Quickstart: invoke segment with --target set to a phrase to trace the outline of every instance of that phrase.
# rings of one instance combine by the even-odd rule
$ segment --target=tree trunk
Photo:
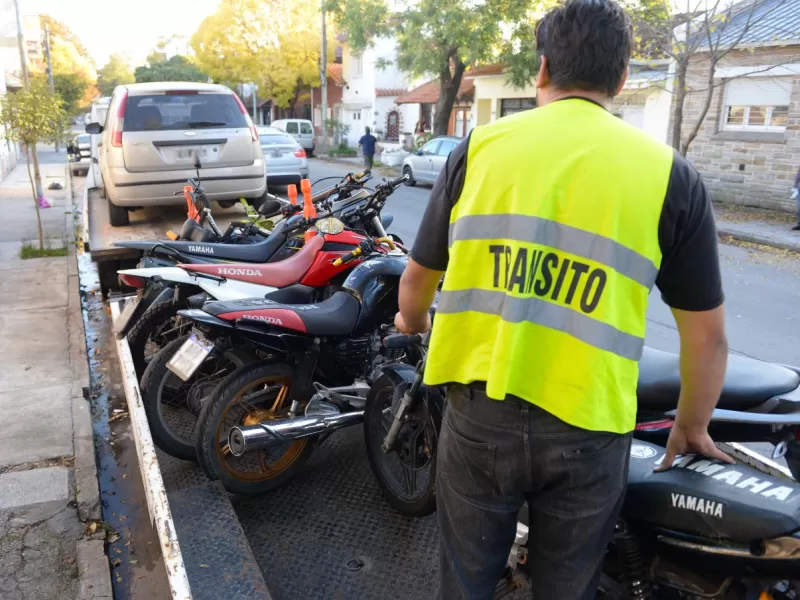
[[[671,145],[676,150],[680,150],[681,144],[681,137],[683,122],[683,111],[686,94],[686,82],[688,63],[687,61],[679,61],[676,65],[676,76],[675,105],[673,109],[673,128]]]
[[[38,198],[43,195],[42,190],[41,178],[39,170],[38,157],[35,147],[31,148],[26,146],[26,165],[32,192],[36,214],[40,250],[44,250],[44,238],[41,220],[39,204]],[[31,159],[34,164],[34,174],[31,173]]]
[[[714,77],[716,66],[716,61],[711,58],[707,80],[707,85],[706,96],[699,116],[686,139],[681,146],[680,154],[685,157],[688,151],[688,147],[697,136],[711,105],[714,91]]]
[[[298,79],[295,88],[295,89],[292,101],[291,110],[292,116],[296,118],[301,118],[297,114],[296,106],[302,89],[302,83],[299,77]]]
[[[459,59],[455,59],[455,67],[451,73],[450,61],[448,58],[446,66],[442,70],[439,77],[440,89],[439,97],[436,104],[433,127],[433,137],[448,135],[448,131],[451,113],[454,105],[457,98],[458,92],[466,66]]]

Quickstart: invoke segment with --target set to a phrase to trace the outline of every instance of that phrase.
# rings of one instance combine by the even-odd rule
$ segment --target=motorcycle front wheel
[[[436,428],[433,419],[425,416],[422,404],[409,414],[398,435],[394,448],[388,453],[384,453],[381,447],[393,420],[392,407],[395,390],[391,380],[385,375],[381,375],[372,386],[367,399],[364,417],[364,432],[369,464],[388,503],[398,512],[411,517],[422,517],[430,514],[436,510],[435,488],[435,468],[437,440]],[[397,388],[396,393],[401,394],[404,390]]]
[[[244,495],[259,495],[275,489],[293,477],[310,456],[313,449],[313,439],[305,438],[281,443],[263,450],[257,450],[235,457],[228,444],[228,434],[233,426],[254,425],[260,422],[289,417],[291,402],[292,369],[286,364],[260,364],[248,365],[235,371],[221,382],[203,407],[198,422],[196,445],[197,460],[211,479],[219,479],[228,492]]]

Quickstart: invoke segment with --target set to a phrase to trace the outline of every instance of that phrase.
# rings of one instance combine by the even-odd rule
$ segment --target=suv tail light
[[[300,158],[304,158],[307,156],[305,151],[302,147],[294,152],[294,156]]]
[[[128,93],[126,89],[122,93],[116,114],[113,118],[111,125],[111,142],[113,147],[122,147],[122,139],[124,118],[127,105]]]
[[[246,108],[241,100],[235,92],[233,95],[238,105],[240,110],[244,116],[249,128],[251,133],[251,137],[253,142],[258,142],[259,138],[256,129]]]

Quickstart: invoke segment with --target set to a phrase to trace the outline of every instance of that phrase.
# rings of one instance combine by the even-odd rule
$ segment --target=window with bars
[[[723,130],[784,131],[787,123],[791,92],[792,80],[787,78],[767,78],[746,77],[732,80],[726,85],[722,124]]]
[[[532,109],[536,107],[536,98],[518,98],[514,99],[501,99],[501,117],[503,117],[523,111]]]

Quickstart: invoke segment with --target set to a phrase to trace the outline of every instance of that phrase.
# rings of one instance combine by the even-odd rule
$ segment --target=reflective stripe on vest
[[[449,262],[437,308],[425,378],[427,384],[486,382],[487,396],[500,400],[511,394],[530,401],[576,427],[624,433],[635,425],[637,364],[643,350],[648,297],[662,260],[657,231],[672,164],[672,150],[592,104],[581,100],[564,100],[474,129],[470,138],[463,191],[451,214]]]

